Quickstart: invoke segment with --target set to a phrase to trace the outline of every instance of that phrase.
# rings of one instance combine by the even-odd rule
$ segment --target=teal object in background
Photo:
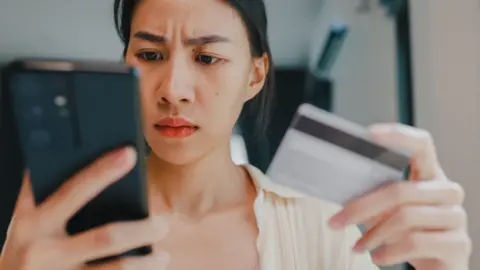
[[[402,270],[407,268],[404,266],[398,266],[396,267],[380,267],[380,270],[399,270],[401,269]],[[401,267],[400,269],[398,268]]]

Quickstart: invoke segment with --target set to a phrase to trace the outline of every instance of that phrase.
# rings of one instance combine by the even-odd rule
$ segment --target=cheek
[[[205,84],[207,89],[211,89],[212,94],[217,100],[228,103],[231,105],[235,104],[239,102],[242,103],[247,92],[248,80],[248,71],[243,68],[239,68],[239,64],[234,64],[230,63],[218,68],[214,68],[203,73],[203,84]]]
[[[203,103],[213,103],[210,105],[212,109],[219,108],[237,106],[242,103],[243,98],[245,94],[245,82],[243,78],[239,73],[231,74],[228,72],[220,71],[210,73],[202,80],[201,87],[199,84],[199,89],[202,93],[199,93],[199,100]]]
[[[198,81],[197,96],[197,101],[203,110],[207,111],[208,119],[215,119],[215,121],[208,120],[214,130],[222,129],[222,131],[230,131],[237,119],[243,106],[246,94],[248,82],[248,75],[236,69],[236,70],[225,68],[222,70],[213,70],[206,73],[205,72],[202,80]]]

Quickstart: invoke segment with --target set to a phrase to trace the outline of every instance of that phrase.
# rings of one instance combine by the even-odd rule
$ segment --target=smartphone
[[[302,104],[298,109],[295,116],[280,145],[267,172],[272,180],[318,198],[340,205],[344,205],[350,201],[371,191],[383,185],[404,179],[405,172],[408,168],[413,153],[381,144],[373,140],[367,128],[316,107],[310,104]]]
[[[8,227],[12,217],[14,208],[20,189],[22,181],[24,165],[23,158],[20,147],[20,143],[13,117],[13,110],[8,91],[5,91],[6,87],[2,76],[0,76],[0,248],[2,248],[5,241]]]
[[[1,149],[0,178],[6,189],[1,191],[5,196],[6,205],[11,205],[17,195],[24,169],[29,169],[34,197],[37,204],[41,203],[61,186],[69,178],[104,154],[123,146],[133,146],[138,153],[138,159],[134,168],[124,177],[110,186],[85,206],[67,223],[66,232],[72,235],[112,222],[144,219],[149,216],[145,164],[145,144],[142,127],[137,77],[134,70],[121,64],[105,62],[27,59],[14,61],[2,69],[1,119],[0,123]],[[137,255],[151,253],[151,247],[142,247],[117,256],[99,260],[104,261],[124,255]],[[2,218],[11,213],[10,209],[3,209]]]

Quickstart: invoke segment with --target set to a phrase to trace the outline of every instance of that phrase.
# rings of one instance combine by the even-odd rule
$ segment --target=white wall
[[[276,66],[296,66],[300,67],[305,66],[310,56],[309,51],[311,32],[315,23],[316,17],[326,0],[264,0],[266,4],[268,16],[270,45]]]
[[[40,0],[0,0],[0,63],[19,56],[26,57],[30,56],[39,57],[66,57],[104,59],[117,61],[121,59],[122,48],[114,30],[112,12],[113,0]]]
[[[478,193],[480,189],[480,40],[480,2],[476,0],[411,0],[412,23],[413,33],[413,52],[415,68],[414,80],[416,117],[418,125],[431,131],[436,141],[442,163],[450,177],[464,186],[467,195],[466,206],[470,219],[470,231],[473,238],[474,250],[480,243],[480,197]],[[472,256],[471,269],[480,269],[480,257]]]
[[[112,60],[120,60],[121,46],[113,28],[112,7],[113,0],[5,0],[0,0],[0,62],[4,62],[18,56],[65,57],[90,58]],[[323,0],[265,0],[268,9],[270,37],[272,41],[272,49],[275,60],[279,65],[298,66],[303,66],[308,58],[308,44],[311,27],[320,8]]]
[[[311,39],[311,60],[315,60],[313,56],[318,56],[318,52],[322,47],[328,28],[333,23],[344,23],[349,26],[350,31],[342,50],[332,72],[332,76],[335,82],[334,104],[334,110],[336,114],[343,116],[358,123],[366,125],[378,122],[398,120],[398,111],[396,57],[396,48],[394,26],[394,21],[385,14],[385,10],[376,4],[371,4],[371,10],[365,13],[359,12],[358,7],[360,1],[325,0],[325,4],[317,16],[317,21],[312,29],[315,33]]]

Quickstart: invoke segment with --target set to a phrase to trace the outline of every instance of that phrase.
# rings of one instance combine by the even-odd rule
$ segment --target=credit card
[[[293,121],[286,133],[267,171],[267,175],[275,182],[292,188],[299,191],[337,204],[344,205],[349,201],[365,194],[383,185],[403,179],[405,171],[409,165],[411,153],[374,142],[367,128],[308,104],[302,104],[297,111]]]

